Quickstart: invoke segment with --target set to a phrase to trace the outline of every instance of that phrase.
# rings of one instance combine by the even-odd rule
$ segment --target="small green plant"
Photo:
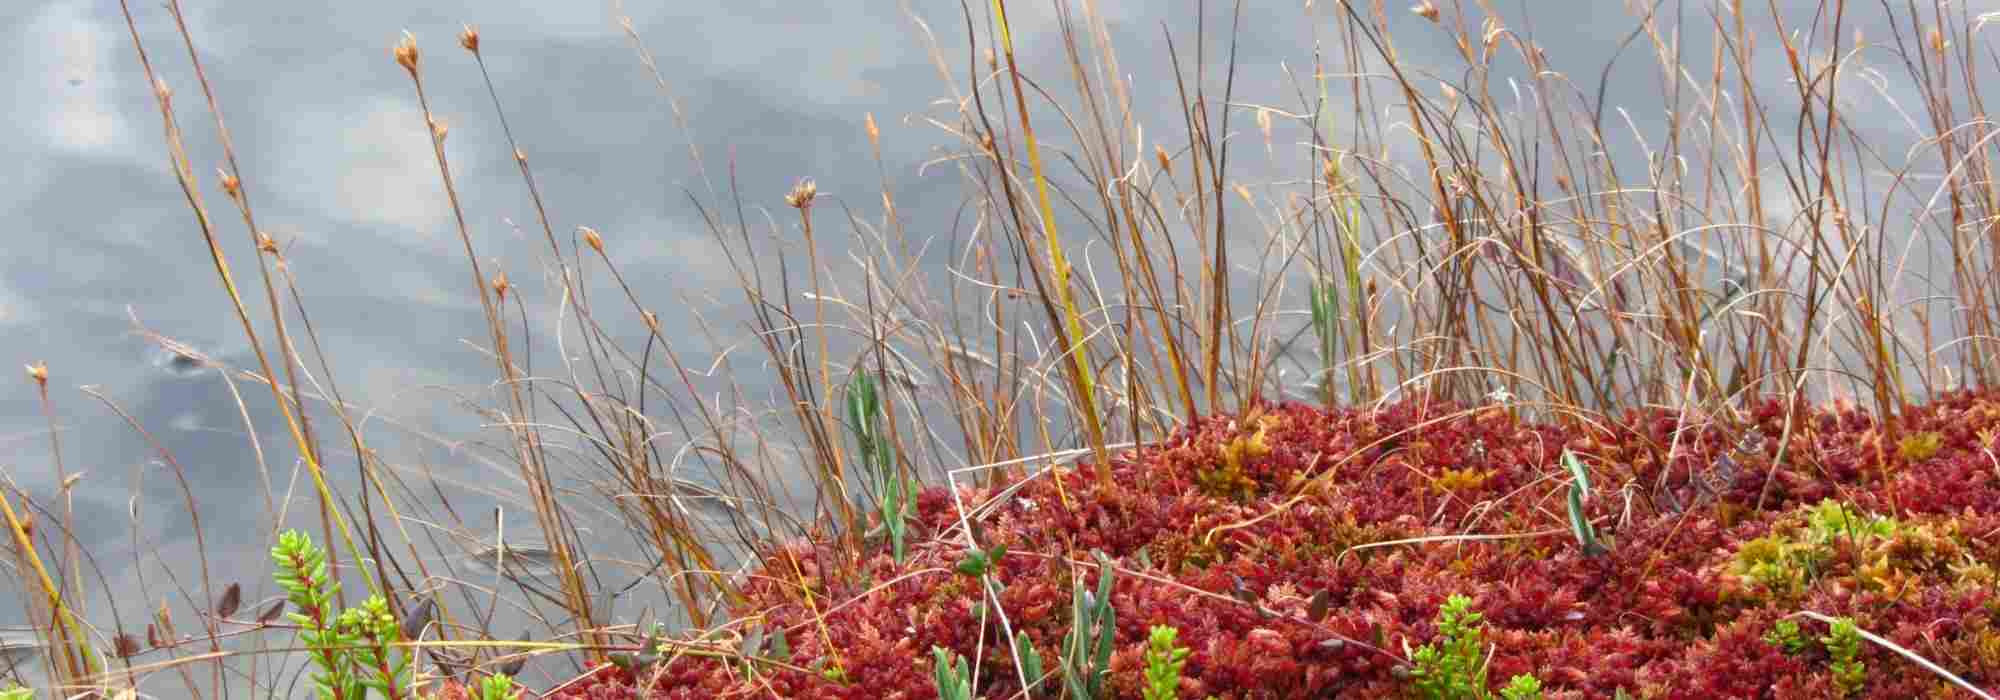
[[[979,548],[975,547],[967,550],[965,557],[956,565],[956,570],[965,576],[977,578],[995,571],[998,564],[1007,552],[1007,545],[999,544],[989,548]]]
[[[318,672],[312,678],[317,697],[334,700],[363,700],[371,689],[392,700],[403,698],[402,687],[411,674],[409,654],[391,649],[402,638],[398,624],[381,595],[372,596],[356,607],[337,612],[333,602],[340,583],[329,579],[324,551],[300,530],[283,531],[270,553],[276,565],[275,580],[287,593],[294,610],[286,616],[300,628],[300,635]]]
[[[1171,626],[1157,625],[1150,628],[1147,648],[1145,652],[1145,685],[1141,692],[1144,700],[1177,700],[1182,671],[1190,650],[1176,645],[1179,630]]]
[[[1485,690],[1485,670],[1483,660],[1483,634],[1479,627],[1483,615],[1471,609],[1471,598],[1454,593],[1439,610],[1439,639],[1416,650],[1410,656],[1413,663],[1412,680],[1418,695],[1429,700],[1467,700],[1483,697]]]
[[[1532,675],[1522,674],[1513,677],[1508,684],[1501,690],[1500,697],[1504,700],[1543,700],[1543,690],[1540,681]]]
[[[932,651],[934,658],[934,676],[939,700],[972,700],[973,694],[972,683],[965,659],[957,654],[941,647],[933,646]]]
[[[1787,619],[1780,619],[1774,623],[1773,628],[1764,635],[1763,640],[1772,645],[1781,648],[1789,655],[1796,655],[1804,652],[1810,646],[1810,640],[1802,631],[1800,626],[1795,620]]]
[[[22,687],[12,687],[0,691],[0,700],[33,700],[33,692],[31,689]]]
[[[512,700],[515,695],[515,688],[512,678],[505,674],[496,674],[482,679],[479,686],[478,695],[479,700]]]
[[[1064,674],[1064,682],[1070,697],[1080,700],[1097,700],[1105,697],[1104,680],[1109,669],[1116,633],[1116,614],[1111,602],[1113,586],[1113,569],[1108,559],[1099,554],[1100,577],[1094,593],[1079,583],[1074,585],[1071,629],[1065,636],[1061,661]]]
[[[1903,526],[1895,519],[1863,512],[1841,501],[1826,499],[1815,505],[1801,508],[1802,526],[1793,531],[1778,532],[1745,542],[1740,546],[1731,566],[1732,573],[1772,590],[1796,595],[1803,592],[1826,568],[1839,540],[1850,540],[1857,546],[1863,547],[1896,536]]]
[[[1862,543],[1879,538],[1893,537],[1901,525],[1895,519],[1863,512],[1839,501],[1827,499],[1807,510],[1807,539],[1812,545],[1829,546],[1839,538],[1852,538]]]
[[[820,677],[831,683],[845,685],[848,681],[846,669],[836,660],[830,661],[822,660],[815,663]]]
[[[883,426],[884,412],[876,382],[872,376],[857,371],[850,381],[846,396],[848,427],[855,434],[860,455],[877,488],[876,496],[882,515],[882,527],[889,536],[894,560],[901,564],[905,559],[907,522],[914,509],[916,490],[907,474],[898,468],[894,446]]]
[[[1853,695],[1859,692],[1866,683],[1866,666],[1859,659],[1862,639],[1854,620],[1849,617],[1839,617],[1832,623],[1828,634],[1820,639],[1827,649],[1831,659],[1830,668],[1833,674],[1835,686],[1845,695]]]
[[[1472,599],[1455,593],[1440,608],[1438,621],[1439,639],[1408,654],[1415,668],[1410,673],[1416,695],[1427,700],[1488,700],[1495,696],[1488,690],[1481,613],[1472,610]],[[1511,678],[1499,697],[1509,700],[1526,700],[1541,697],[1541,684],[1534,676],[1522,674]]]

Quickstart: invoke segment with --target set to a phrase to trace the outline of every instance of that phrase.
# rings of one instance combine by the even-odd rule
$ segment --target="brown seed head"
[[[41,362],[25,365],[28,376],[39,385],[45,386],[48,379],[48,372],[46,363]]]
[[[503,302],[511,286],[505,272],[500,272],[495,274],[491,281],[491,285],[496,294],[497,294]]]
[[[392,50],[392,54],[396,62],[403,67],[414,77],[417,75],[419,54],[413,35],[406,31],[402,39]]]
[[[579,227],[585,243],[600,255],[604,255],[604,244],[601,235],[591,227]]]
[[[449,125],[444,119],[432,117],[429,121],[430,127],[433,132],[435,139],[440,142],[444,141],[449,131]]]
[[[1434,23],[1439,21],[1439,10],[1437,6],[1429,0],[1423,0],[1411,8],[1411,12],[1421,17]]]
[[[990,155],[996,153],[996,146],[994,138],[991,134],[982,134],[980,142],[980,147],[983,152]]]
[[[142,650],[138,641],[129,634],[121,633],[114,638],[114,650],[117,657],[122,658],[128,658],[138,655]]]
[[[270,254],[275,254],[279,252],[278,245],[272,237],[267,233],[263,232],[258,232],[256,239],[256,244],[259,251]]]
[[[880,145],[880,132],[872,115],[872,112],[864,114],[864,126],[872,147],[879,149]]]
[[[810,208],[817,194],[816,184],[812,179],[806,178],[799,181],[784,198],[788,205],[803,211]]]
[[[218,168],[218,172],[222,186],[227,194],[232,200],[239,199],[241,194],[240,185],[240,179],[234,175]]]
[[[475,55],[479,53],[480,37],[479,33],[476,27],[469,24],[465,24],[459,36],[459,42],[462,47]]]
[[[1155,155],[1158,166],[1161,171],[1171,176],[1172,172],[1171,159],[1168,153],[1162,146],[1156,145]]]
[[[660,333],[660,323],[657,314],[650,310],[642,311],[642,319],[650,331],[655,334]]]

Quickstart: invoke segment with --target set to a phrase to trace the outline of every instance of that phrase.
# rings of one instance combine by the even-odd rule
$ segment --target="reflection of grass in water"
[[[790,672],[857,685],[874,678],[865,648],[825,643],[812,669],[789,669],[774,639],[850,640],[839,620],[883,594],[933,593],[899,612],[998,624],[990,638],[1019,639],[1003,578],[1018,559],[1070,576],[1084,572],[1089,544],[1121,533],[1080,531],[1030,545],[1004,542],[1006,503],[965,502],[979,489],[1037,474],[1039,515],[1106,524],[1174,484],[1109,451],[1120,442],[1154,446],[1207,420],[1260,423],[1266,397],[1382,405],[1466,405],[1510,419],[1525,411],[1585,435],[1615,411],[1667,405],[1706,429],[1767,432],[1775,451],[1727,481],[1689,473],[1685,431],[1649,436],[1613,467],[1651,463],[1660,483],[1602,483],[1584,511],[1633,495],[1789,473],[1814,445],[1805,400],[1853,393],[1878,416],[1880,434],[1850,450],[1872,458],[1818,466],[1887,484],[1878,512],[1903,510],[1903,404],[1959,384],[1992,384],[2000,307],[1988,294],[1998,250],[1980,223],[2000,218],[2000,198],[1987,187],[1993,127],[1975,119],[1977,80],[1940,83],[1935,74],[1979,75],[1970,59],[1947,50],[1977,42],[1963,19],[1898,16],[1865,52],[1834,46],[1849,65],[1906,49],[1904,84],[1921,93],[1921,155],[1950,164],[1951,176],[1930,187],[1845,176],[1903,150],[1844,130],[1855,91],[1829,67],[1794,43],[1801,30],[1730,7],[1716,24],[1720,66],[1685,64],[1674,42],[1651,42],[1675,131],[1663,138],[1620,123],[1593,76],[1569,76],[1477,3],[1421,3],[1420,14],[1377,20],[1351,4],[1317,3],[1300,24],[1333,50],[1278,76],[1297,104],[1249,104],[1236,92],[1235,35],[1175,37],[1167,79],[1178,108],[1151,131],[1102,18],[1088,5],[1060,15],[1066,69],[1033,76],[1017,69],[1000,4],[963,18],[968,52],[920,21],[911,39],[931,46],[951,97],[926,118],[962,140],[946,158],[965,182],[966,221],[905,221],[871,114],[861,124],[884,184],[876,198],[793,192],[796,219],[767,212],[787,203],[776,185],[747,188],[693,147],[690,203],[724,252],[749,330],[714,326],[682,299],[643,298],[628,282],[618,232],[557,231],[530,159],[508,124],[509,97],[487,80],[477,33],[468,29],[453,60],[479,66],[545,248],[534,268],[505,269],[481,246],[457,196],[446,120],[432,113],[415,40],[392,50],[424,112],[405,136],[428,145],[465,248],[466,296],[480,297],[486,332],[468,343],[493,365],[492,383],[453,395],[491,430],[476,436],[417,436],[478,462],[476,490],[533,515],[536,546],[486,551],[549,580],[484,588],[458,583],[487,565],[474,541],[492,522],[419,455],[382,455],[379,429],[418,433],[347,402],[312,321],[309,287],[351,283],[300,276],[253,212],[266,183],[246,180],[211,102],[220,153],[187,154],[173,97],[208,94],[207,81],[165,87],[131,24],[161,114],[166,151],[255,362],[224,372],[244,420],[277,407],[285,439],[252,438],[276,519],[311,528],[355,596],[381,592],[397,616],[414,590],[438,593],[439,636],[471,665],[504,663],[483,620],[531,595],[546,636],[577,640],[573,671],[609,658],[724,656],[745,689]],[[203,616],[234,572],[212,571],[204,555],[120,597],[176,603],[141,623],[78,610],[117,638],[149,638],[102,676],[71,662],[48,670],[66,686],[112,689],[151,675],[207,697],[239,674],[276,687],[291,669],[259,665],[287,640]],[[1267,484],[1258,460],[1305,458],[1279,450],[1189,476],[1188,484],[1224,484],[1234,510],[1184,525],[1173,555],[1204,571],[1226,565],[1227,538],[1294,517],[1312,485],[1368,476],[1360,443],[1316,447],[1347,470]],[[917,503],[905,553],[944,572],[963,551],[1009,553],[948,591],[913,583],[937,571],[881,569],[877,485],[907,478],[975,490],[929,490]],[[615,620],[601,596],[627,573],[675,605],[690,627],[664,656]],[[45,523],[34,546],[49,550],[52,594],[27,601],[48,635],[49,602],[83,604],[94,567]],[[1410,491],[1444,502],[1508,480],[1462,466],[1445,489],[1426,471],[1450,446],[1422,440],[1382,446],[1424,479]],[[1754,493],[1692,492],[1669,509],[1737,517],[1775,505],[1803,486],[1765,478]],[[888,459],[854,478],[855,437],[836,420],[851,385],[880,388],[880,422],[863,443]],[[1471,515],[1415,538],[1476,543],[1494,518],[1528,518],[1542,508],[1497,497]],[[1304,179],[1254,183],[1233,179],[1231,145],[1260,138],[1272,167]],[[1395,42],[1445,33],[1461,64],[1439,70],[1397,62]],[[1777,88],[1750,81],[1754,36],[1780,43],[1791,81]],[[790,590],[794,625],[773,635],[746,592],[756,585]],[[628,24],[635,51],[683,131],[687,117],[668,77]],[[1904,238],[1955,252],[1923,280],[1905,266]],[[167,369],[218,366],[196,349],[155,336]],[[1067,478],[1048,455],[1089,451],[1091,483]],[[1353,523],[1351,547],[1398,540],[1382,523]],[[43,494],[9,494],[55,523],[70,512]],[[255,276],[230,265],[229,230],[255,255]],[[195,163],[219,163],[223,215]],[[1019,649],[971,665],[1022,673]],[[843,222],[855,241],[847,252],[818,246]],[[932,249],[950,249],[948,275],[921,263]],[[1225,599],[1269,607],[1239,581]],[[191,32],[177,25],[179,43],[202,71]],[[687,354],[695,332],[721,353]],[[241,505],[202,502],[188,492],[187,512]],[[162,449],[163,472],[182,478],[183,467]],[[1493,435],[1481,450],[1525,449]],[[637,565],[602,556],[630,547]],[[1301,395],[1300,376],[1328,388]],[[1240,669],[1280,653],[1244,655]]]
[[[46,644],[33,628],[0,630],[0,668],[11,674],[23,664],[34,661],[41,656]]]

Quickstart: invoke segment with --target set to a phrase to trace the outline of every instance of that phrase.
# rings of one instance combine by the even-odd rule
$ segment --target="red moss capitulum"
[[[1842,616],[1991,692],[2000,689],[2000,538],[2000,391],[1960,392],[1906,410],[1887,449],[1879,421],[1846,407],[1815,410],[1787,431],[1782,403],[1763,403],[1735,424],[1656,410],[1634,411],[1571,427],[1525,422],[1508,410],[1410,400],[1374,411],[1328,411],[1296,404],[1257,408],[1242,416],[1201,418],[1167,439],[1115,457],[1113,491],[1079,468],[1034,478],[981,519],[981,547],[1006,546],[1005,558],[989,568],[1012,629],[1025,633],[1054,673],[1068,627],[1073,583],[1096,581],[1095,550],[1115,561],[1116,648],[1106,686],[1115,698],[1140,698],[1148,628],[1171,625],[1187,649],[1180,698],[1404,697],[1410,690],[1409,650],[1436,640],[1438,609],[1452,593],[1468,596],[1482,615],[1494,688],[1516,674],[1534,674],[1550,698],[1838,698],[1825,625],[1795,612]],[[791,542],[766,555],[768,578],[755,578],[738,613],[786,630],[789,667],[681,656],[640,676],[612,668],[557,695],[569,698],[635,698],[650,680],[649,697],[934,698],[931,647],[963,654],[976,670],[975,696],[1018,698],[1021,684],[998,616],[985,612],[980,579],[959,572],[966,546],[951,495],[935,487],[921,495],[908,562],[897,566],[884,547],[852,571],[821,568],[832,542]],[[1875,644],[1860,647],[1867,697],[1958,697],[1947,680]],[[1609,551],[1587,557],[1568,525],[1564,450],[1586,464],[1594,492],[1583,507]],[[967,505],[984,503],[1004,485],[958,494]],[[1062,681],[1049,677],[1033,697],[1057,698]],[[1781,643],[1779,621],[1797,625],[1798,644]]]

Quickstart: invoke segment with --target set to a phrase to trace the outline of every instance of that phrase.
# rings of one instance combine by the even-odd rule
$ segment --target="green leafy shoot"
[[[512,678],[505,674],[495,674],[481,680],[478,691],[478,700],[512,700],[515,695],[515,687]]]
[[[1511,678],[1509,684],[1501,689],[1500,697],[1504,700],[1541,700],[1544,696],[1540,680],[1529,674],[1520,674]]]
[[[1439,632],[1436,640],[1409,653],[1413,668],[1410,674],[1415,695],[1426,700],[1490,700],[1495,697],[1488,689],[1482,614],[1472,610],[1472,601],[1468,596],[1453,594],[1440,608],[1437,624]],[[1541,682],[1532,675],[1522,674],[1512,678],[1498,696],[1506,700],[1537,700],[1542,697]]]
[[[1763,637],[1764,641],[1783,650],[1787,655],[1797,655],[1807,650],[1810,644],[1809,638],[1804,635],[1799,624],[1795,620],[1787,619],[1780,619],[1775,622],[1772,628]]]
[[[1142,700],[1177,700],[1182,671],[1191,650],[1176,646],[1178,631],[1175,627],[1163,625],[1150,627],[1148,643],[1145,653],[1145,684],[1142,690]]]
[[[1841,617],[1834,620],[1827,635],[1819,639],[1827,648],[1835,685],[1844,695],[1856,695],[1866,683],[1866,666],[1859,660],[1862,638],[1854,620],[1850,617]]]

